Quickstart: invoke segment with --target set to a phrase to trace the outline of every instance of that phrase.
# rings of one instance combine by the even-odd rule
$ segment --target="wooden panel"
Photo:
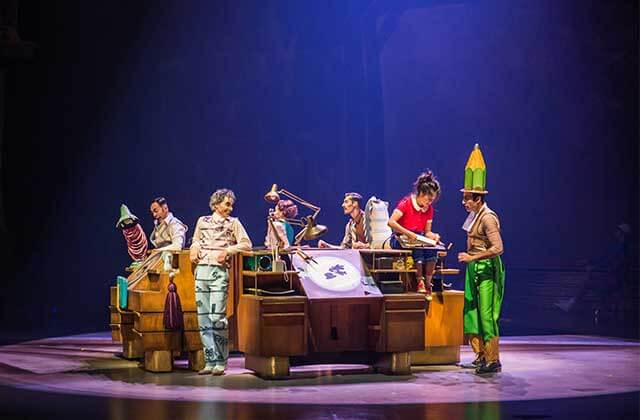
[[[338,325],[338,332],[339,336],[346,336],[348,339],[348,347],[350,348],[368,350],[369,348],[369,325],[373,323],[377,325],[378,321],[370,321],[370,309],[369,304],[365,304],[349,305],[343,308],[343,314],[346,314],[347,322]]]
[[[199,331],[185,331],[183,334],[183,341],[182,343],[184,351],[192,351],[199,350],[203,348],[201,338]]]
[[[386,310],[418,309],[426,310],[426,307],[424,295],[415,294],[411,293],[412,294],[406,293],[408,294],[396,295],[389,295],[385,296],[385,306]]]
[[[239,351],[258,356],[278,356],[301,355],[306,354],[307,344],[306,298],[302,297],[264,297],[248,295],[242,295],[238,307],[238,319]]]
[[[149,281],[147,290],[154,291],[163,291],[167,289],[161,287],[166,283],[168,283],[168,274],[164,274],[167,278],[162,278],[163,274],[160,273],[156,273],[148,272],[148,279]]]
[[[132,324],[134,320],[134,313],[129,311],[120,311],[114,306],[109,306],[110,314],[110,324]]]
[[[298,300],[298,302],[283,301],[271,302],[267,300],[262,300],[262,314],[272,313],[295,312],[304,312],[305,308],[305,301]]]
[[[237,300],[236,296],[238,292],[238,281],[242,279],[242,276],[239,274],[241,270],[241,258],[239,254],[234,254],[231,259],[228,270],[229,278],[228,294],[226,315],[228,319],[234,315],[236,310]],[[194,298],[195,300],[195,293]]]
[[[384,311],[382,325],[383,336],[377,351],[388,352],[404,352],[412,350],[420,350],[424,348],[425,320],[426,301],[422,295],[409,293],[397,295],[388,295],[384,296]]]
[[[260,313],[260,302],[261,298],[253,296],[243,295],[240,298],[237,310],[238,340],[238,347],[240,351],[251,354],[260,354],[260,334],[261,334],[259,321]]]
[[[111,286],[110,289],[110,306],[117,306],[118,298],[117,290],[117,286]]]
[[[463,318],[464,292],[451,290],[440,293],[433,293],[433,299],[429,304],[425,326],[425,347],[442,346],[459,346],[463,344]]]
[[[227,318],[228,324],[228,346],[230,352],[235,351],[239,351],[238,340],[237,315],[235,314]]]
[[[398,352],[416,350],[420,350],[424,348],[424,309],[410,309],[408,310],[395,310],[385,311],[384,320],[384,329],[386,341],[384,352]]]
[[[260,336],[261,342],[261,352],[256,355],[262,356],[283,356],[304,355],[307,351],[307,340],[306,315],[303,311],[298,313],[285,313],[279,314],[271,313],[262,315]]]
[[[182,350],[182,332],[178,331],[179,332],[147,332],[142,335],[143,351],[162,350]]]
[[[369,344],[370,325],[378,325],[378,318],[371,319],[370,303],[375,305],[379,302],[375,300],[367,301],[347,299],[341,300],[314,300],[309,303],[309,320],[313,336],[313,352],[369,351]]]
[[[145,312],[135,317],[134,328],[140,332],[167,331],[164,327],[164,312]],[[183,312],[184,328],[185,331],[198,331],[198,321],[196,312]]]
[[[133,326],[133,324],[121,324],[120,330],[122,335],[123,341],[129,341],[136,340],[140,338],[140,335],[135,332]]]
[[[166,297],[166,292],[158,292],[142,290],[130,290],[128,300],[128,309],[139,312],[160,312],[164,311],[164,304]]]

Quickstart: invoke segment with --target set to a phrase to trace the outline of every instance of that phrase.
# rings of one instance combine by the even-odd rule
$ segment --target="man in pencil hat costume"
[[[478,144],[476,144],[468,159],[465,170],[462,205],[470,213],[462,227],[467,233],[467,251],[458,254],[458,261],[467,264],[465,279],[464,331],[477,358],[469,365],[464,367],[475,367],[477,374],[500,372],[501,368],[499,357],[499,332],[498,323],[504,291],[505,269],[500,256],[503,252],[503,245],[500,233],[500,224],[497,214],[486,205],[485,198],[488,193],[486,189],[486,166]]]

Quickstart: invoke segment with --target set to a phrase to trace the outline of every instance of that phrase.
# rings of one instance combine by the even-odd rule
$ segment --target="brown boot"
[[[475,334],[469,334],[469,343],[477,357],[470,363],[460,365],[464,368],[471,368],[476,369],[485,364],[485,353],[484,344],[482,339],[479,335]]]
[[[501,372],[501,364],[499,358],[499,337],[494,337],[484,344],[485,352],[485,364],[481,366],[476,369],[476,374],[495,373]]]

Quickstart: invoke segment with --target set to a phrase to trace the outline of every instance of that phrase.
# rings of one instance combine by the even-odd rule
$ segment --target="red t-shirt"
[[[400,200],[396,207],[396,209],[402,212],[402,217],[397,221],[400,225],[409,230],[415,232],[424,233],[426,225],[428,221],[433,220],[433,206],[429,206],[426,211],[420,210],[416,210],[411,195],[409,195]]]

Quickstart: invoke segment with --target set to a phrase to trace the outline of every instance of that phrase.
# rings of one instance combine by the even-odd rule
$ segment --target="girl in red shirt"
[[[433,210],[432,204],[438,197],[440,193],[440,185],[431,171],[427,171],[419,176],[414,184],[414,192],[400,200],[390,217],[388,224],[395,233],[391,241],[392,248],[402,248],[395,235],[404,235],[411,242],[416,240],[416,234],[420,234],[439,242],[440,236],[436,233],[432,232]],[[416,270],[417,282],[417,292],[426,294],[427,300],[431,300],[431,282],[437,257],[436,251],[422,248],[413,248],[412,253]]]

